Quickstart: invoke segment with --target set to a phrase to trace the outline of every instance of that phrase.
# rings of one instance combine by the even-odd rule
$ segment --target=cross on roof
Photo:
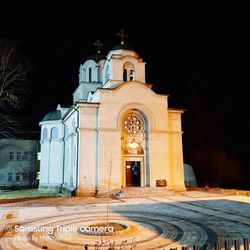
[[[103,46],[103,42],[102,44],[98,39],[94,44],[95,47],[96,45],[97,49],[97,53],[100,54],[101,52],[101,47]]]
[[[125,34],[124,29],[120,29],[122,30],[118,33],[117,32],[117,36],[121,38],[121,45],[124,45],[125,43],[125,37],[129,37]]]

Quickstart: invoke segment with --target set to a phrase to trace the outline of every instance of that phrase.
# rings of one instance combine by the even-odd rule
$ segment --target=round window
[[[124,126],[125,130],[129,133],[135,134],[140,130],[141,126],[141,124],[138,118],[132,115],[131,115],[127,117],[124,122]]]

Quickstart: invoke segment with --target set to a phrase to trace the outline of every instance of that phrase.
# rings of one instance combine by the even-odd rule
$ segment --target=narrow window
[[[51,131],[51,139],[58,139],[58,128],[54,127],[53,127]]]
[[[89,68],[89,82],[92,82],[92,68]]]
[[[130,81],[135,80],[135,69],[134,65],[130,62],[126,62],[123,67],[123,80],[126,81]]]
[[[21,177],[21,173],[16,173],[16,181],[20,181],[21,180],[20,175]]]
[[[81,78],[83,79],[80,79],[84,82],[86,82],[86,70],[87,69],[83,68],[82,73],[82,77]]]
[[[17,152],[16,159],[17,161],[21,161],[22,159],[22,153],[21,152]]]
[[[14,181],[13,180],[13,173],[8,173],[8,182]]]
[[[28,152],[23,152],[22,156],[22,160],[25,161],[29,160],[28,159]]]
[[[43,141],[44,140],[48,139],[48,130],[49,129],[45,128],[43,130],[42,137]]]
[[[134,80],[134,70],[130,70],[130,81],[133,80]]]
[[[14,152],[10,152],[9,155],[9,160],[12,160],[10,161],[14,160]]]
[[[123,81],[127,81],[127,69],[123,69]]]

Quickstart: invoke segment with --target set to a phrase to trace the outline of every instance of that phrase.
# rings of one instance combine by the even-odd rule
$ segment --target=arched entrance
[[[125,163],[126,178],[126,187],[135,186],[143,186],[144,182],[144,152],[142,147],[133,139],[131,140],[133,141],[126,143],[125,147],[123,151]]]
[[[150,173],[147,170],[147,166],[149,165],[147,161],[148,157],[147,156],[147,133],[147,124],[146,119],[140,111],[133,109],[131,109],[124,114],[121,120],[121,129],[122,127],[121,135],[122,173],[122,187],[140,186],[144,186],[148,185],[146,176]]]

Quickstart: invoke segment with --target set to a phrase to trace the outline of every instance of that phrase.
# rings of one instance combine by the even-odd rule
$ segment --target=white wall
[[[88,60],[80,67],[79,78],[79,82],[99,82],[99,64],[97,63],[93,60]],[[93,69],[92,70],[92,79],[89,78],[89,68]]]
[[[45,121],[40,123],[41,127],[41,137],[43,134],[43,129],[47,128],[48,132],[48,138],[46,139],[41,138],[41,152],[40,173],[40,181],[39,188],[49,189],[47,190],[53,189],[57,190],[61,187],[63,180],[63,164],[64,142],[64,127],[61,120],[58,121]],[[52,139],[52,128],[58,128],[58,134],[57,138]]]
[[[78,130],[78,116],[77,111],[73,109],[65,118],[64,120],[65,126],[65,139],[64,160],[64,181],[63,186],[64,188],[72,190],[76,188],[77,183],[78,167],[78,134],[77,136]]]

